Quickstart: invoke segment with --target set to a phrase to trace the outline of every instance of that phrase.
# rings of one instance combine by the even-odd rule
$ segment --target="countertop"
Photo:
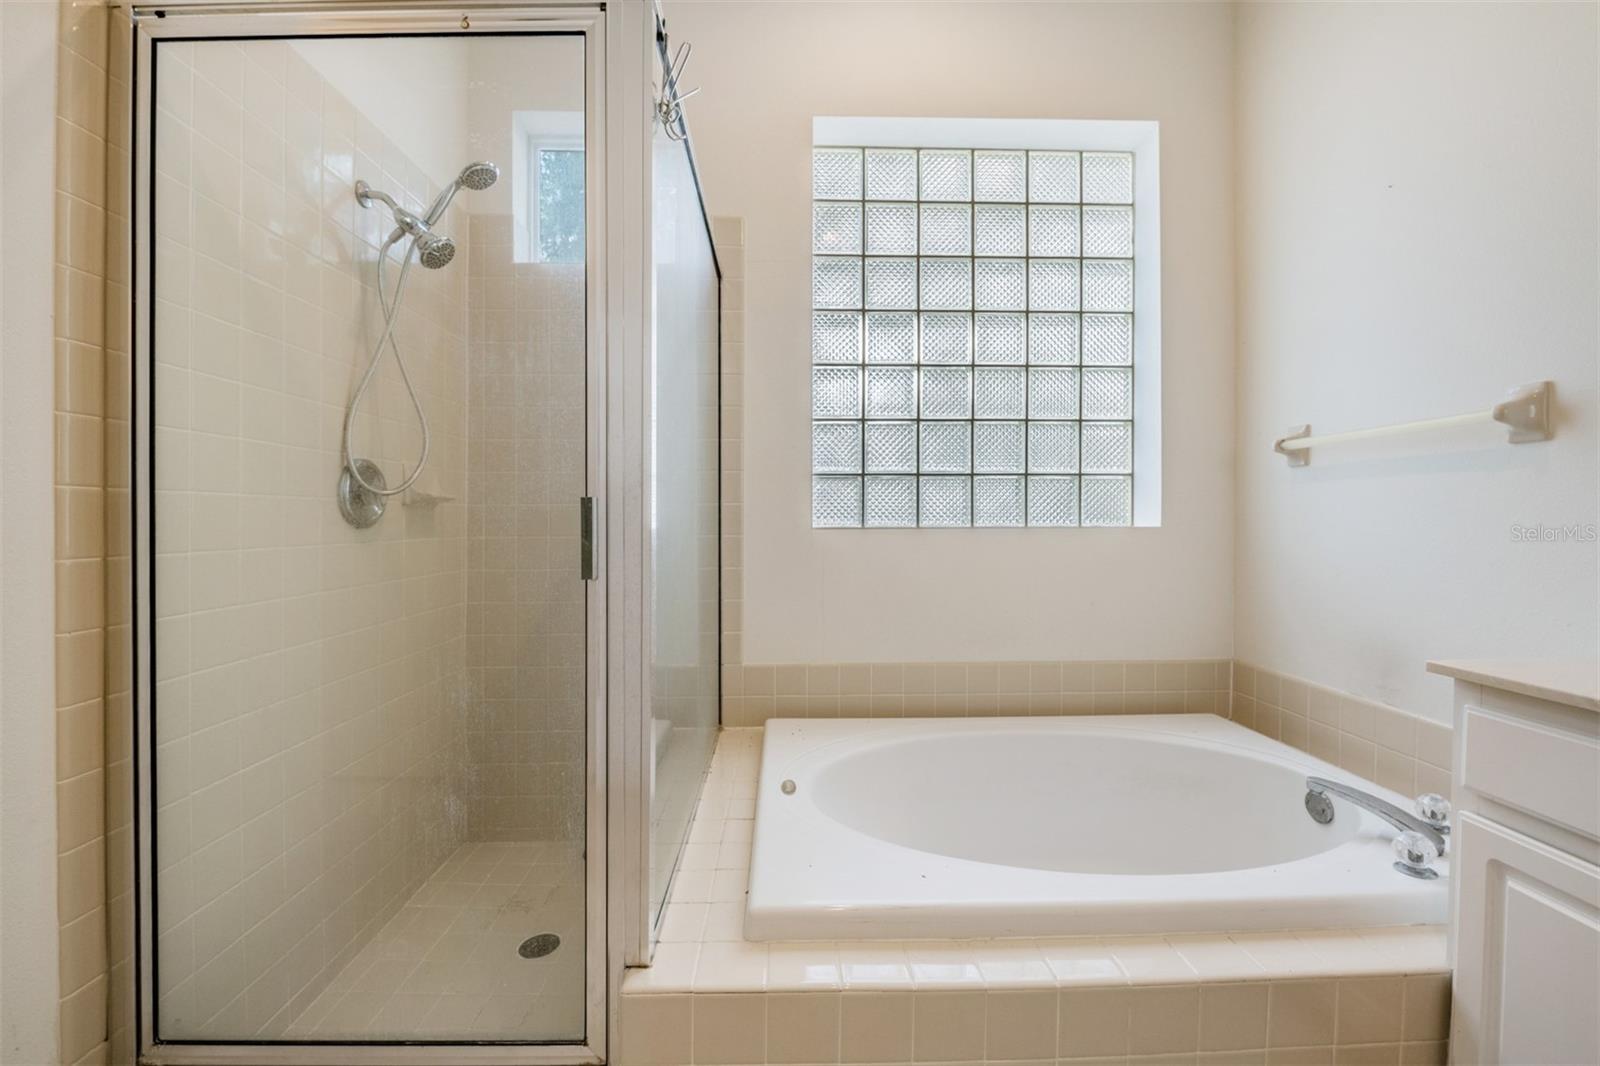
[[[1468,682],[1547,700],[1600,713],[1600,662],[1592,660],[1441,660],[1427,662],[1428,672]]]

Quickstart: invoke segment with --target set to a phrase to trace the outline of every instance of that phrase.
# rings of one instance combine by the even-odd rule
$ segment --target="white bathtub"
[[[1334,822],[1318,825],[1303,808],[1308,774],[1353,782],[1409,810],[1411,801],[1234,723],[1209,715],[1128,715],[1087,717],[769,721],[766,725],[745,929],[750,940],[818,940],[1245,931],[1443,923],[1447,915],[1447,878],[1422,881],[1394,871],[1389,825],[1337,798]]]

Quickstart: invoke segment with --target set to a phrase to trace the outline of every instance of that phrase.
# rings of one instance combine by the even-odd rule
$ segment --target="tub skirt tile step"
[[[1190,982],[1170,985],[1067,986],[1058,989],[811,991],[724,993],[624,993],[621,999],[622,1044],[615,1061],[624,1066],[726,1066],[761,1063],[801,1066],[933,1063],[1045,1064],[1088,1063],[1295,1066],[1444,1066],[1447,1056],[1449,974],[1443,972],[1392,977]]]

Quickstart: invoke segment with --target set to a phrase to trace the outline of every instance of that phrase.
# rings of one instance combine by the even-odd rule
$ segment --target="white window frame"
[[[538,263],[549,262],[540,255],[539,230],[539,153],[546,151],[570,151],[585,152],[582,111],[529,111],[515,113],[512,160],[513,173],[514,239],[513,260],[518,263]]]
[[[1009,149],[1130,152],[1134,155],[1134,355],[1132,527],[1160,527],[1162,514],[1161,279],[1159,122],[1139,120],[908,118],[816,116],[813,120],[813,145],[865,145],[888,148],[930,148]]]

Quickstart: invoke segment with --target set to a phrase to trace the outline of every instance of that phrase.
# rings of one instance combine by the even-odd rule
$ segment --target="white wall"
[[[1448,683],[1422,673],[1428,657],[1594,657],[1597,643],[1595,543],[1516,543],[1511,526],[1596,522],[1597,111],[1595,4],[1243,5],[1239,11],[1239,422],[1236,644],[1240,659],[1443,719],[1449,707]],[[1513,384],[1554,379],[1560,406],[1555,440],[1510,448],[1493,428],[1320,452],[1306,469],[1289,470],[1269,445],[1291,423],[1331,431],[1484,408]]]
[[[52,625],[54,585],[52,274],[40,268],[53,244],[58,9],[55,2],[0,3],[0,189],[0,246],[31,249],[33,254],[0,259],[0,882],[0,1062],[53,1063],[58,1057],[58,978],[55,786],[55,688]]]
[[[466,162],[468,90],[472,82],[469,63],[472,40],[392,37],[378,40],[316,39],[294,41],[291,47],[348,100],[355,109],[390,139],[407,159],[421,167],[429,179],[441,186],[454,178]],[[372,175],[356,174],[377,185]]]
[[[514,116],[519,112],[583,112],[585,104],[585,55],[581,38],[560,36],[539,39],[486,37],[467,40],[470,86],[463,151],[472,159],[495,161],[501,168],[501,179],[490,189],[467,198],[473,212],[513,215],[513,190],[527,188],[527,182],[513,180],[514,153],[512,139]],[[456,169],[469,161],[462,157]]]
[[[672,39],[695,44],[685,84],[705,88],[687,107],[710,212],[747,219],[744,659],[750,662],[1227,657],[1231,651],[1233,261],[1231,9],[1227,5],[673,2],[665,7]],[[1162,528],[1121,530],[814,530],[810,527],[809,338],[810,144],[813,115],[1154,119],[1161,123],[1166,500]]]

